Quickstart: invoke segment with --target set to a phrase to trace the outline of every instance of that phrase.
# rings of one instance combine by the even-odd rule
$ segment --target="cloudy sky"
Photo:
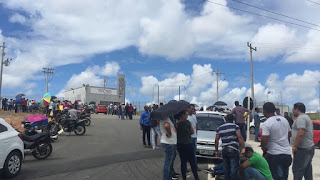
[[[258,50],[253,52],[254,82],[256,102],[270,101],[280,103],[282,98],[283,103],[291,106],[295,102],[300,101],[306,103],[308,111],[315,111],[319,109],[320,53],[320,0],[312,0],[318,4],[305,0],[298,1],[288,0],[259,0],[255,1],[243,0],[134,0],[96,0],[92,1],[80,0],[75,1],[55,0],[0,0],[0,42],[6,42],[6,57],[13,58],[9,67],[4,66],[2,96],[11,97],[19,93],[26,93],[30,99],[40,99],[42,93],[45,89],[45,82],[42,67],[54,68],[54,74],[50,82],[49,92],[63,97],[64,91],[88,84],[102,87],[104,75],[108,77],[108,87],[116,87],[116,74],[121,73],[126,75],[127,88],[126,99],[132,101],[157,102],[158,86],[161,101],[166,102],[173,98],[177,99],[180,85],[181,98],[202,105],[211,105],[216,101],[217,89],[217,78],[215,72],[219,71],[219,100],[226,101],[230,106],[236,100],[242,101],[245,96],[251,93],[250,60],[248,41]]]

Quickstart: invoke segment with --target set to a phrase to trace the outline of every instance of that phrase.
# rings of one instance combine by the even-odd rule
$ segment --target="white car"
[[[255,128],[254,121],[251,121],[250,124],[250,134],[255,134]],[[266,117],[262,116],[260,116],[260,130],[262,128],[263,124],[267,119]]]
[[[4,121],[4,119],[0,118],[0,170],[4,176],[9,177],[9,178],[14,177],[18,175],[21,169],[22,161],[24,157],[24,145],[20,135],[14,128]]]

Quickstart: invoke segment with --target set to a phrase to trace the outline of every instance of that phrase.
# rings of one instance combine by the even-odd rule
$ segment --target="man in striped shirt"
[[[238,178],[238,172],[240,164],[239,163],[239,142],[240,144],[244,153],[245,149],[245,146],[243,138],[241,135],[239,126],[235,124],[234,123],[234,116],[230,114],[226,116],[226,123],[217,128],[215,143],[216,157],[220,157],[220,154],[218,150],[219,144],[219,140],[221,137],[222,143],[222,150],[224,167],[225,175],[225,179],[228,180],[237,180]]]

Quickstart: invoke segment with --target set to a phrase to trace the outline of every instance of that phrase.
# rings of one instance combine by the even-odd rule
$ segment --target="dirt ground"
[[[32,114],[26,113],[14,113],[14,111],[8,112],[10,111],[4,111],[0,110],[0,118],[3,118],[6,122],[14,127],[14,128],[20,130],[18,131],[22,131],[24,130],[21,126],[21,122],[25,120],[29,115],[33,115]]]

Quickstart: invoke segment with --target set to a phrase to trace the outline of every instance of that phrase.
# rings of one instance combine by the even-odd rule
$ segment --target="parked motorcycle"
[[[50,127],[50,131],[52,135],[57,137],[57,135],[58,135],[64,131],[64,132],[68,132],[71,133],[72,131],[77,135],[81,135],[85,134],[86,131],[85,124],[84,120],[79,119],[77,120],[71,120],[66,117],[67,116],[63,116],[60,118],[56,120],[58,121],[55,122],[51,121],[50,123],[49,121]]]
[[[36,159],[40,160],[45,159],[51,155],[52,151],[52,146],[51,144],[52,140],[50,137],[50,132],[42,132],[34,135],[28,135],[24,133],[20,133],[19,135],[22,140],[24,144],[24,150],[26,155],[28,154],[32,154]]]

